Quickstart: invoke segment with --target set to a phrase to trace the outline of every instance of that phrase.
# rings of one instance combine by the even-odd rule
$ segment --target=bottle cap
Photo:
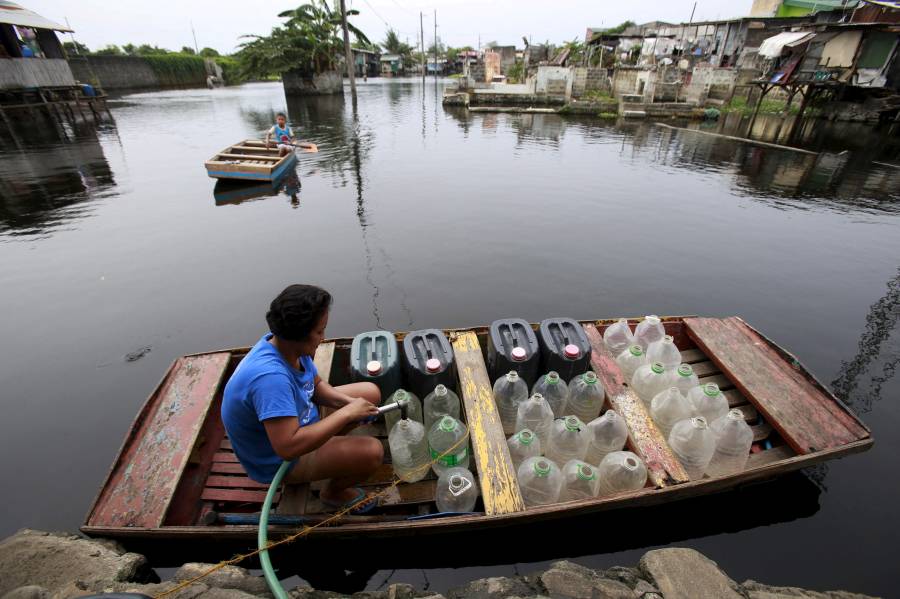
[[[446,396],[448,392],[448,389],[442,384],[440,384],[435,387],[434,392],[435,395],[441,397]]]
[[[688,364],[681,364],[677,370],[678,375],[684,377],[689,377],[693,375],[693,371],[692,367]]]
[[[703,386],[703,390],[704,394],[710,397],[716,397],[720,392],[720,390],[716,383],[709,383],[704,385]]]
[[[638,357],[643,355],[644,354],[643,349],[639,344],[634,344],[629,347],[629,352],[633,355]]]
[[[738,409],[731,409],[727,414],[728,419],[733,420],[737,420],[744,421],[744,416],[742,411]]]
[[[511,352],[511,356],[513,360],[518,362],[523,361],[527,358],[527,353],[525,349],[521,347],[514,347]]]
[[[518,432],[516,436],[519,442],[523,445],[527,446],[531,444],[534,440],[534,434],[531,430],[526,428]]]
[[[575,416],[567,416],[564,421],[565,428],[569,431],[579,431],[582,425],[581,421]]]
[[[591,466],[587,464],[583,463],[579,463],[577,467],[576,474],[579,479],[588,481],[596,479],[596,476]]]
[[[663,373],[665,369],[663,364],[659,362],[655,362],[651,365],[651,369],[654,373],[658,374],[662,374]]]
[[[366,367],[367,373],[371,376],[379,375],[382,371],[382,365],[380,361],[376,360],[372,360],[367,363]]]
[[[546,383],[552,385],[558,384],[560,379],[558,373],[555,371],[550,371],[545,378]]]
[[[577,345],[571,344],[567,344],[564,349],[564,353],[565,357],[572,359],[578,358],[580,355],[580,350]]]
[[[598,380],[596,375],[593,371],[589,371],[582,374],[582,379],[584,383],[591,385],[595,384]]]
[[[456,422],[454,418],[450,416],[444,416],[440,421],[439,427],[443,431],[448,432],[452,432],[456,427]]]
[[[440,371],[441,367],[441,362],[435,358],[431,358],[426,361],[426,368],[429,373],[435,373]]]
[[[551,465],[549,461],[545,459],[539,459],[534,462],[533,468],[534,472],[537,476],[542,477],[546,476],[550,473],[551,469]]]
[[[404,401],[408,399],[408,393],[403,389],[398,389],[392,396],[394,402]]]

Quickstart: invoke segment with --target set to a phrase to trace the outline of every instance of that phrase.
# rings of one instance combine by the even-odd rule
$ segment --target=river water
[[[874,449],[771,484],[659,508],[497,534],[489,545],[442,539],[438,548],[412,546],[389,564],[357,557],[353,576],[307,580],[349,590],[406,581],[440,591],[475,577],[527,572],[564,557],[594,567],[635,563],[645,549],[673,544],[698,548],[737,578],[890,595],[896,587],[895,543],[899,536],[900,383],[895,375],[900,349],[900,168],[897,132],[858,125],[814,123],[804,128],[800,143],[821,154],[791,152],[641,123],[622,123],[548,115],[470,114],[440,106],[441,82],[372,80],[360,85],[358,105],[336,98],[285,101],[279,84],[137,94],[110,102],[114,124],[75,130],[20,124],[15,141],[0,127],[0,363],[0,480],[4,481],[0,537],[22,526],[76,530],[139,407],[175,357],[186,353],[252,344],[265,330],[264,312],[270,299],[289,282],[313,282],[328,288],[335,296],[328,336],[347,336],[375,328],[464,327],[515,315],[533,321],[555,315],[589,318],[647,314],[739,315],[795,354],[824,382],[831,384],[873,429]],[[278,190],[219,187],[204,174],[203,161],[237,139],[258,136],[285,108],[303,138],[317,142],[320,153],[301,155],[296,176]],[[763,136],[774,126],[762,119],[756,127]]]

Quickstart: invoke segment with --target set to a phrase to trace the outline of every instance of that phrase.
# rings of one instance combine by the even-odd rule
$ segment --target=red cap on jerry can
[[[572,344],[567,344],[564,349],[565,357],[572,359],[579,357],[580,353],[580,349],[576,345]]]
[[[441,364],[439,360],[435,358],[432,358],[427,360],[426,364],[426,368],[429,373],[434,373],[439,372],[441,368]]]
[[[514,347],[511,352],[511,356],[514,361],[523,361],[527,358],[527,353],[525,349],[521,347]]]
[[[376,360],[373,360],[368,362],[366,366],[367,372],[370,376],[374,376],[380,374],[382,371],[382,365],[380,361]]]

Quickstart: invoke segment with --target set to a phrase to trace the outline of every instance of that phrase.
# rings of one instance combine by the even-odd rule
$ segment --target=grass
[[[612,103],[617,102],[615,97],[611,96],[604,92],[599,90],[592,90],[586,92],[582,95],[581,99],[586,101],[595,102]]]
[[[207,78],[204,59],[198,56],[175,54],[167,55],[150,55],[142,57],[150,66],[156,74],[163,85],[177,85],[204,84]]]
[[[793,115],[799,113],[799,107],[796,103],[788,107],[785,101],[780,99],[764,99],[760,105],[759,114],[770,114],[768,115],[783,114],[787,109],[787,113]],[[729,103],[721,107],[721,111],[724,113],[738,112],[744,115],[751,115],[755,107],[755,103],[748,103],[745,97],[734,97]]]
[[[604,119],[616,119],[618,118],[618,114],[614,112],[600,112],[598,115],[599,118]]]

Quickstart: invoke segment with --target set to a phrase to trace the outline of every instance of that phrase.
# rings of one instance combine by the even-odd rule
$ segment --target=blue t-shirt
[[[269,341],[273,335],[267,332],[241,361],[225,387],[221,412],[223,422],[235,453],[250,478],[263,483],[270,482],[283,460],[273,449],[263,424],[264,420],[279,417],[298,417],[301,427],[319,421],[318,407],[312,402],[317,371],[311,357],[305,356],[301,357],[302,372],[287,363],[279,352]]]

